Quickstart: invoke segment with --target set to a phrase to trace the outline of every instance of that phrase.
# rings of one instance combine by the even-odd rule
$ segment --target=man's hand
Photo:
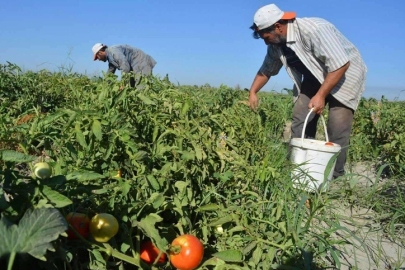
[[[254,80],[250,89],[249,100],[250,106],[252,110],[254,110],[258,107],[258,103],[257,92],[268,82],[269,78],[259,72],[256,75]]]
[[[308,107],[310,109],[314,108],[314,112],[318,114],[322,113],[325,106],[325,100],[332,90],[341,79],[342,78],[349,67],[351,62],[347,62],[345,65],[338,69],[332,72],[328,73],[323,83],[317,93],[310,101]]]
[[[308,105],[308,109],[310,109],[314,108],[314,112],[317,114],[322,114],[323,110],[325,106],[325,98],[322,96],[318,94],[316,94],[310,101]]]
[[[256,93],[252,93],[252,91],[249,96],[249,105],[252,110],[255,110],[258,106],[258,99]]]

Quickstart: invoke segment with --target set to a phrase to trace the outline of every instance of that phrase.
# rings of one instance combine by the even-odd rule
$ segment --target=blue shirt
[[[107,73],[115,73],[116,69],[121,70],[122,73],[128,73],[133,70],[136,73],[141,73],[145,70],[151,71],[154,66],[156,65],[156,61],[150,56],[145,53],[141,50],[137,48],[127,45],[116,45],[109,47],[105,50],[109,64],[109,67]]]

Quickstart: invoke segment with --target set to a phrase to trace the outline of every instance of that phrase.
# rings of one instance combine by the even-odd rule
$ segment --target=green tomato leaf
[[[142,94],[138,94],[138,97],[147,105],[155,105],[157,104],[150,99],[144,95]]]
[[[0,152],[0,160],[12,162],[21,163],[25,163],[34,161],[37,158],[34,156],[28,155],[18,152],[10,150],[4,150]]]
[[[121,187],[121,191],[123,196],[126,196],[129,192],[131,188],[131,186],[128,182],[124,182]]]
[[[185,188],[186,188],[188,184],[184,181],[177,181],[175,182],[175,186],[179,191],[179,193],[183,193]]]
[[[222,260],[217,259],[219,258],[211,258],[207,260],[202,264],[200,268],[202,268],[204,266],[215,266],[217,267],[213,269],[217,269],[218,266],[225,266],[225,262]]]
[[[222,225],[226,223],[234,221],[233,220],[233,219],[231,215],[226,215],[228,216],[222,217],[214,221],[207,225],[210,226],[215,226]]]
[[[144,159],[148,156],[148,153],[144,151],[139,151],[133,155],[133,157],[136,161],[140,161]]]
[[[57,209],[51,208],[39,208],[32,210],[27,210],[18,225],[12,225],[4,216],[0,221],[0,257],[10,253],[28,253],[34,257],[42,260],[47,250],[54,251],[51,242],[55,240],[63,233],[67,230],[67,223],[65,219]]]
[[[220,207],[218,205],[214,204],[208,204],[203,206],[202,206],[197,209],[197,211],[215,211],[219,209]]]
[[[155,190],[159,190],[160,188],[159,182],[156,179],[153,175],[147,175],[147,177],[146,178],[151,187]]]
[[[47,186],[43,186],[42,191],[42,192],[47,198],[50,201],[54,204],[56,208],[62,208],[68,205],[72,204],[72,202],[70,199],[56,191],[52,190],[51,188]]]
[[[41,180],[41,184],[49,186],[55,186],[64,184],[66,181],[66,177],[63,175],[56,175],[56,176],[49,178]]]
[[[256,241],[252,241],[251,243],[242,250],[242,254],[245,255],[249,254],[257,245],[257,242]]]
[[[147,216],[140,221],[141,222],[134,221],[133,224],[134,225],[141,229],[144,234],[150,238],[155,245],[159,250],[166,250],[166,248],[168,244],[167,240],[165,238],[161,238],[159,231],[156,229],[155,225],[158,221],[159,222],[163,221],[163,218],[156,214],[152,213]]]
[[[183,151],[182,154],[181,159],[184,160],[194,160],[195,158],[195,153],[187,151]]]
[[[85,148],[87,149],[87,145],[84,134],[83,133],[81,130],[80,125],[79,123],[76,123],[75,128],[76,138],[80,145]]]
[[[259,246],[258,245],[253,253],[253,261],[255,265],[258,265],[261,260],[262,255],[263,253],[263,249]]]
[[[165,198],[163,194],[159,193],[152,193],[150,197],[147,202],[151,204],[153,204],[152,205],[154,209],[158,209],[165,201]]]
[[[224,251],[213,254],[213,256],[226,262],[242,262],[242,253],[238,250],[228,250]]]
[[[92,126],[92,129],[93,133],[99,142],[100,141],[102,140],[102,129],[101,124],[98,120],[94,119]]]
[[[187,101],[186,101],[183,106],[181,112],[181,114],[179,115],[183,116],[189,111],[190,107],[190,103]]]
[[[89,181],[96,180],[104,178],[104,176],[100,174],[94,172],[90,172],[88,171],[86,172],[74,172],[70,174],[67,175],[66,178],[67,181],[75,180],[80,181]]]

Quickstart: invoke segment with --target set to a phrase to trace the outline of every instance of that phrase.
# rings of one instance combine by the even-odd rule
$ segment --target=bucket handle
[[[302,132],[302,138],[301,136],[302,142],[302,146],[304,142],[304,136],[306,128],[307,122],[308,119],[311,113],[313,112],[314,108],[311,108],[311,109],[307,115],[305,120],[304,125]],[[327,143],[329,140],[327,130],[324,118],[322,114],[320,114],[320,116],[322,120],[324,128],[326,140]]]

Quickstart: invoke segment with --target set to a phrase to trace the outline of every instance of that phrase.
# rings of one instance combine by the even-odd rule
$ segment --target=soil
[[[350,235],[349,231],[345,232],[340,232],[335,235],[337,239],[348,238],[346,239],[354,244],[338,245],[334,247],[341,252],[340,259],[341,265],[340,269],[405,269],[405,238],[403,233],[396,233],[395,237],[391,237],[384,226],[379,221],[381,218],[381,213],[377,215],[373,210],[351,205],[340,205],[336,207],[336,214],[339,215],[340,225],[347,228],[354,235]],[[352,169],[353,178],[359,188],[367,189],[371,187],[376,178],[375,169],[372,164],[364,162],[355,164]],[[378,179],[380,183],[387,180],[382,179]],[[404,225],[401,225],[403,230]]]

